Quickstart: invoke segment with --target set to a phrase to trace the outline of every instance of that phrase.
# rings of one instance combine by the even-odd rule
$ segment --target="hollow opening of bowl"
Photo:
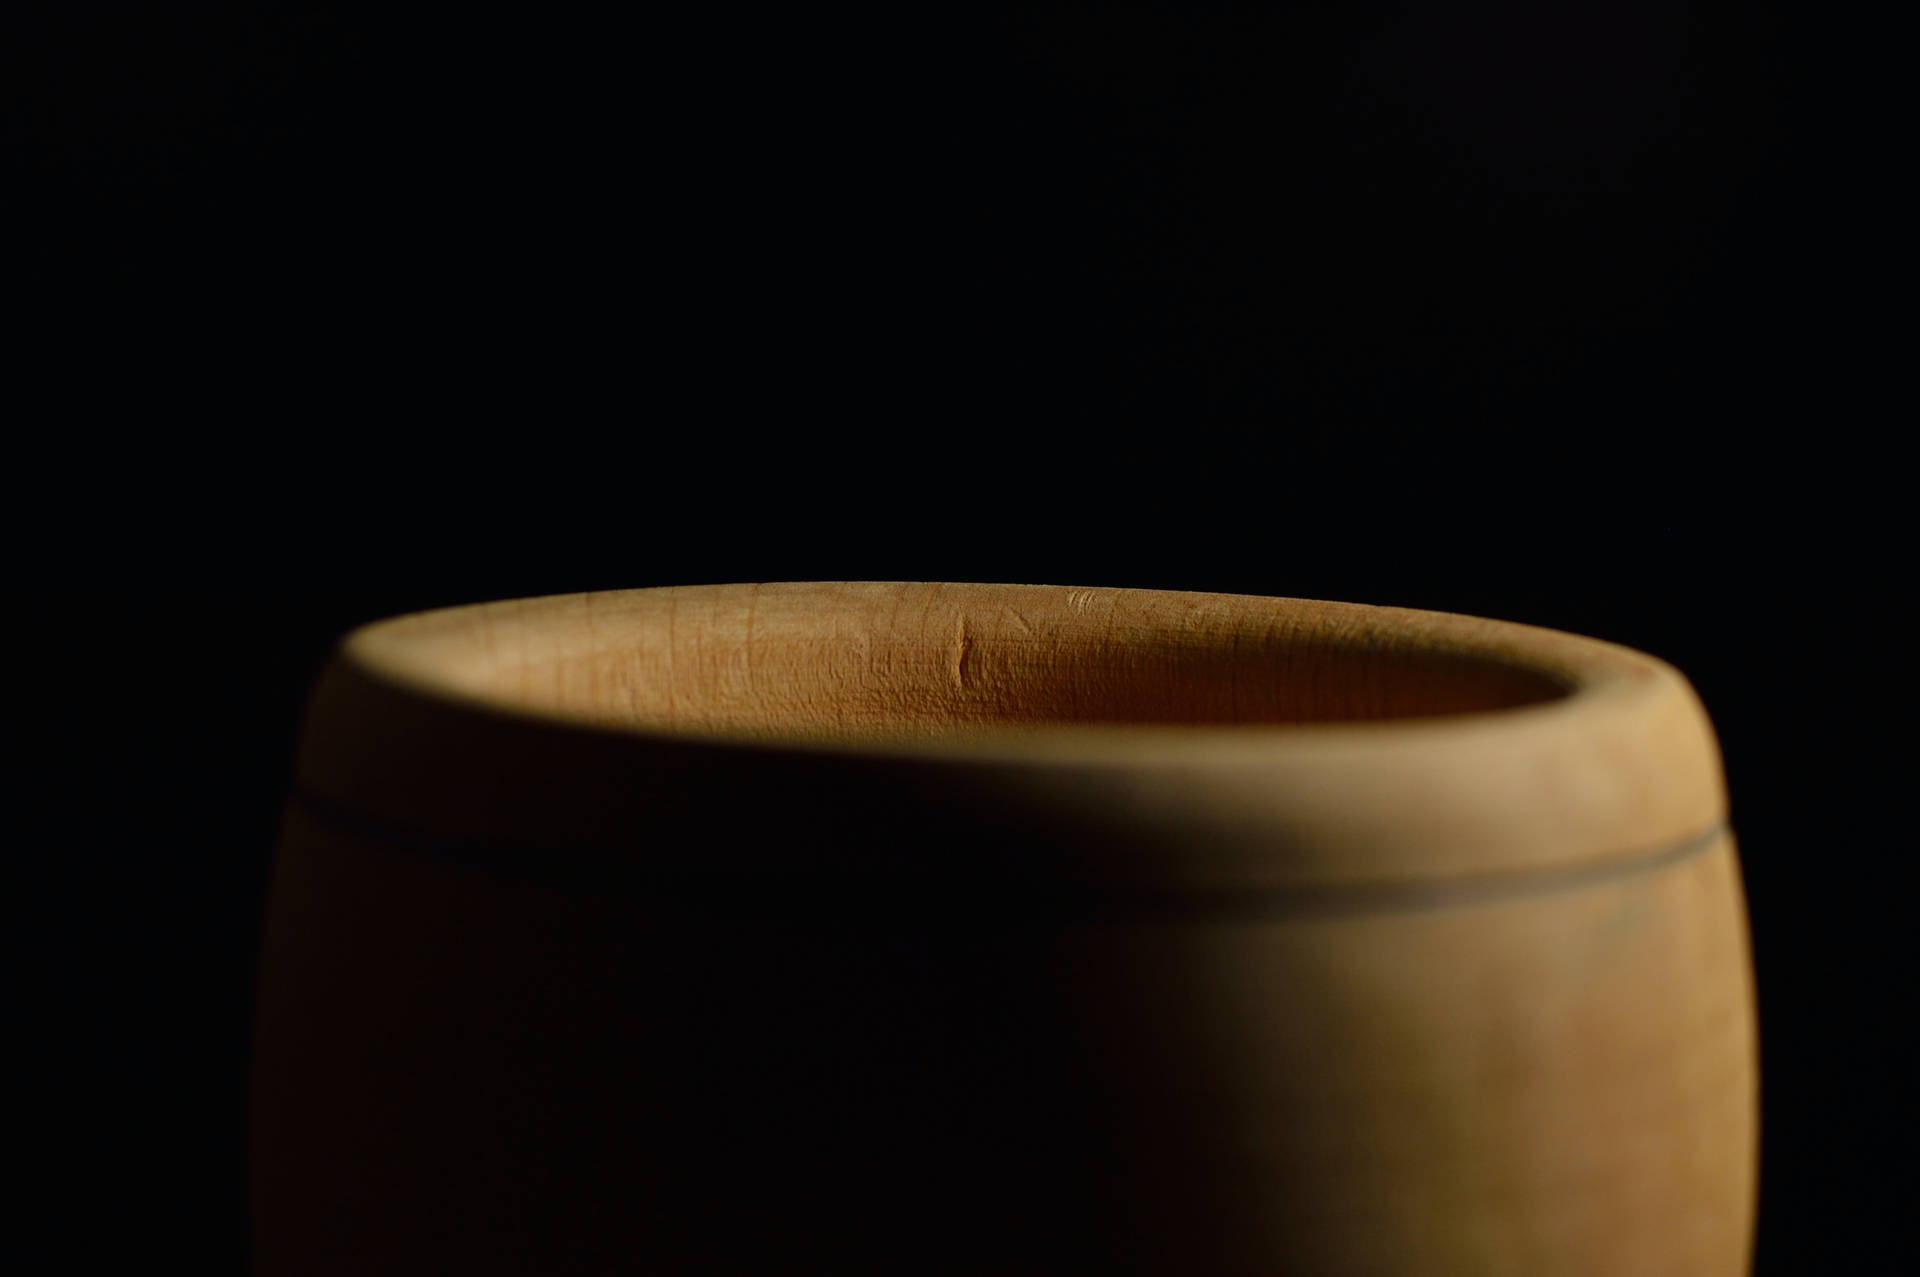
[[[509,710],[646,730],[801,740],[904,740],[1095,726],[1211,726],[1373,722],[1498,711],[1564,699],[1582,680],[1515,637],[1524,627],[1440,614],[1276,598],[1064,587],[855,582],[662,588],[490,604],[401,618],[359,636],[376,663],[458,695]]]

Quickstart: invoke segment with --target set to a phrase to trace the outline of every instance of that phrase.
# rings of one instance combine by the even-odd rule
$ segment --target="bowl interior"
[[[781,584],[641,590],[466,608],[417,618],[389,638],[396,657],[461,694],[518,710],[646,729],[818,740],[910,738],[1073,725],[1258,725],[1381,721],[1494,711],[1560,699],[1574,689],[1574,679],[1502,644],[1500,623],[1434,614],[1273,598],[1057,587],[867,583]]]

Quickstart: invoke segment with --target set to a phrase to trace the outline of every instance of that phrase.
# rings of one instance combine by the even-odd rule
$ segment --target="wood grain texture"
[[[1654,658],[1588,639],[1475,618],[1299,600],[1037,586],[789,583],[614,592],[451,609],[382,622],[347,637],[315,687],[276,865],[262,964],[254,1105],[255,1252],[260,1272],[1041,1272],[1725,1275],[1746,1271],[1756,1156],[1754,1023],[1744,913],[1713,732],[1684,678]]]

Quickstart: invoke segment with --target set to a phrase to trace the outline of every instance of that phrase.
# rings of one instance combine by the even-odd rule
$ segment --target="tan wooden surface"
[[[1756,1156],[1754,1021],[1744,914],[1712,728],[1683,678],[1658,660],[1600,642],[1494,621],[1313,601],[1054,587],[836,583],[635,590],[453,609],[382,622],[347,638],[314,689],[279,853],[262,965],[253,1132],[257,1258],[262,1272],[1041,1272],[1725,1275],[1746,1271]]]

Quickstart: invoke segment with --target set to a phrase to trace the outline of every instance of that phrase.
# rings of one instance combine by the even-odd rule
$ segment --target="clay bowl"
[[[1727,1277],[1746,1271],[1756,1189],[1755,1032],[1745,918],[1715,737],[1686,680],[1659,660],[1596,640],[1477,618],[1304,600],[1066,587],[845,583],[659,588],[485,604],[384,620],[345,638],[312,692],[266,914],[251,1131],[258,1273],[719,1273],[1616,1274]]]

